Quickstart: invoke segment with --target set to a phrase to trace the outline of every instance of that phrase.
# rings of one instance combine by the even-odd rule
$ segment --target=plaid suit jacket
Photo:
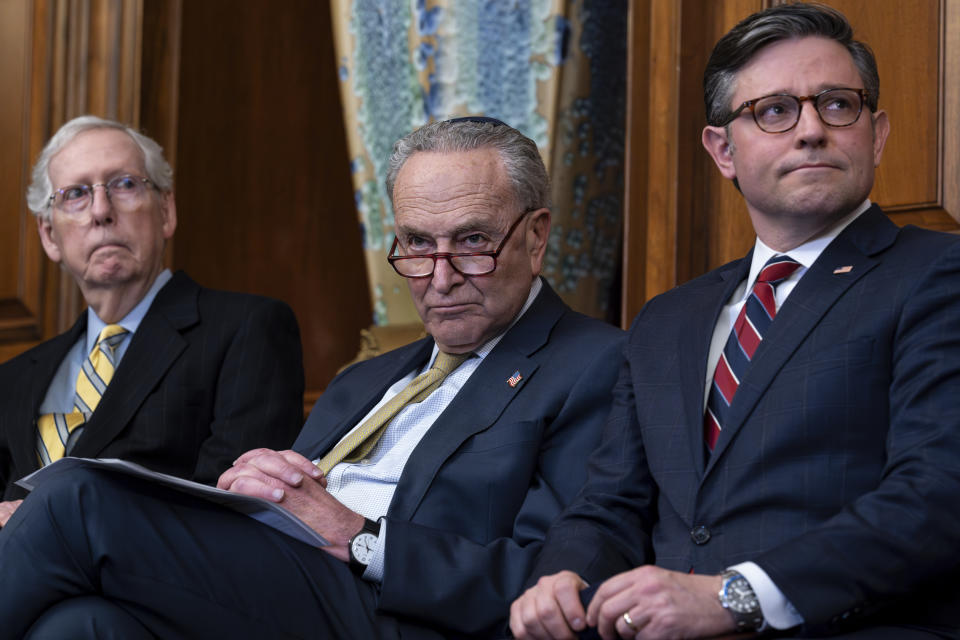
[[[916,624],[956,630],[960,627],[959,561],[960,511],[955,507],[960,493],[960,237],[894,225],[875,205],[844,230],[802,277],[767,332],[732,404],[733,415],[708,461],[702,439],[703,397],[709,344],[719,312],[749,269],[750,255],[651,300],[636,318],[625,349],[627,362],[614,393],[614,406],[601,444],[592,459],[586,488],[549,534],[533,577],[571,568],[593,584],[636,565],[653,563],[672,570],[714,574],[740,561],[753,561],[763,568],[805,618],[803,633],[833,633],[846,628],[884,624]]]

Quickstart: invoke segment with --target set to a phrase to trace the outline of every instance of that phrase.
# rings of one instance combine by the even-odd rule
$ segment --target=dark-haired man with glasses
[[[817,4],[779,4],[746,18],[718,42],[709,61],[704,80],[708,122],[701,140],[724,177],[737,181],[758,239],[749,255],[651,300],[634,320],[625,349],[627,363],[614,392],[613,408],[583,492],[551,529],[533,574],[536,584],[512,605],[511,626],[517,638],[570,638],[585,630],[607,638],[696,638],[746,630],[801,637],[838,634],[863,640],[960,637],[960,511],[956,507],[960,489],[960,237],[894,225],[868,197],[889,129],[887,114],[878,108],[879,80],[873,55],[837,11]]]
[[[323,536],[330,546],[313,548],[246,517],[211,504],[94,473],[77,474],[70,491],[39,488],[10,523],[19,530],[0,533],[0,592],[17,591],[15,598],[0,598],[0,619],[15,636],[29,628],[38,637],[74,636],[92,618],[124,630],[124,637],[359,638],[502,638],[509,602],[519,593],[548,525],[583,485],[588,453],[598,440],[620,363],[623,331],[570,310],[540,276],[550,229],[549,182],[536,143],[500,121],[476,117],[433,123],[410,134],[396,143],[387,179],[395,217],[396,239],[387,258],[407,283],[429,337],[346,369],[330,384],[315,406],[292,451],[252,450],[219,479],[221,488],[278,502]],[[71,544],[71,540],[88,540],[90,554]],[[70,571],[69,587],[54,578]]]
[[[45,252],[75,280],[87,306],[71,329],[0,366],[0,526],[4,526],[26,492],[13,483],[21,477],[64,456],[122,458],[156,470],[210,484],[243,452],[255,446],[289,446],[302,424],[303,371],[297,322],[288,306],[273,299],[203,289],[182,272],[172,273],[163,266],[164,245],[174,232],[177,221],[171,169],[156,142],[119,123],[85,115],[65,123],[44,148],[34,168],[28,198]]]

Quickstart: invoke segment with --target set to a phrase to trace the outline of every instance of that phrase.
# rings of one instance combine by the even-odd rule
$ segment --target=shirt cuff
[[[738,572],[746,578],[757,597],[764,617],[764,628],[769,627],[776,629],[787,629],[802,624],[804,620],[802,616],[771,579],[766,572],[753,562],[745,562],[730,567],[730,569]]]
[[[380,526],[380,530],[370,563],[362,575],[362,579],[372,582],[381,583],[383,578],[384,568],[385,544],[387,528],[387,522],[384,517],[379,520]]]

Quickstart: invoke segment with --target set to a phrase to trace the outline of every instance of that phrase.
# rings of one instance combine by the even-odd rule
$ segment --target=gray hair
[[[27,203],[30,210],[38,217],[49,218],[49,198],[54,188],[49,177],[49,165],[51,158],[62,150],[80,134],[86,131],[98,129],[114,129],[125,132],[137,144],[143,155],[146,177],[152,181],[159,191],[169,193],[173,188],[173,170],[164,157],[162,148],[157,142],[128,126],[119,122],[90,115],[85,115],[73,119],[64,124],[50,139],[40,154],[32,170],[32,181],[27,190]]]
[[[782,40],[812,36],[818,36],[834,40],[845,47],[852,57],[868,93],[866,103],[872,113],[878,109],[879,77],[875,58],[868,45],[853,39],[853,29],[842,13],[832,8],[814,3],[796,3],[775,6],[753,14],[740,22],[717,42],[707,64],[704,75],[704,98],[708,125],[721,126],[729,117],[732,111],[731,99],[735,90],[736,73],[763,47]]]
[[[495,120],[478,118],[477,120],[459,119],[436,122],[424,126],[398,140],[394,145],[385,182],[392,205],[395,181],[399,172],[407,160],[417,152],[438,152],[443,153],[460,152],[491,148],[497,151],[504,165],[506,173],[511,182],[516,202],[526,211],[550,206],[550,187],[548,174],[535,142],[510,126]]]

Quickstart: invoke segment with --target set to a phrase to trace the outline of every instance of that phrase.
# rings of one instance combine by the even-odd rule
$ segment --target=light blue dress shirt
[[[73,409],[77,381],[83,362],[95,346],[99,334],[107,324],[96,315],[92,308],[87,308],[87,332],[71,347],[54,376],[49,386],[39,409],[39,414],[56,413],[70,413]],[[172,277],[171,271],[165,269],[159,274],[146,294],[130,312],[117,323],[127,329],[129,333],[114,350],[115,362],[118,366],[133,336],[159,291]]]

